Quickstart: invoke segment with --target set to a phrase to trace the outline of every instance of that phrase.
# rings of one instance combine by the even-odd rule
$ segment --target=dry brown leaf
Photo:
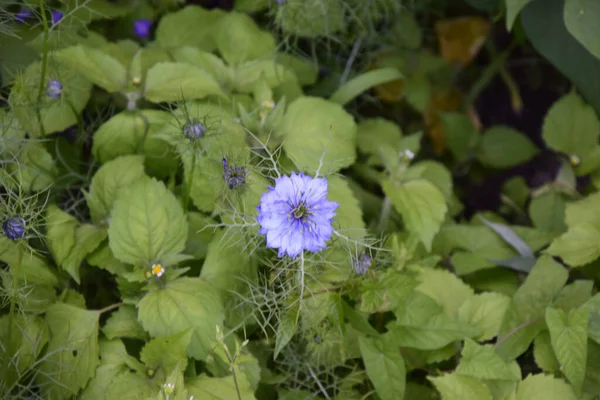
[[[433,144],[434,151],[439,155],[443,153],[446,147],[445,140],[445,131],[444,126],[439,116],[442,112],[457,111],[461,106],[463,95],[457,88],[443,90],[436,90],[431,95],[430,102],[427,108],[424,119],[427,129],[427,134]]]
[[[463,17],[454,19],[439,21],[435,26],[440,48],[440,54],[446,61],[464,66],[470,63],[477,54],[485,41],[490,29],[490,24],[488,20],[480,17]]]

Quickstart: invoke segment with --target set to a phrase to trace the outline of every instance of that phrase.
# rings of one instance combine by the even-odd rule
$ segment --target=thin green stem
[[[197,159],[197,155],[195,150],[192,155],[192,161],[189,176],[185,186],[185,190],[184,195],[182,201],[183,208],[186,212],[187,211],[191,194],[191,190],[193,177],[196,165]]]
[[[40,106],[42,99],[44,93],[47,69],[48,51],[49,28],[48,21],[46,14],[45,5],[45,0],[39,0],[40,11],[43,25],[43,34],[42,57],[41,66],[40,81],[39,85],[36,106],[36,114],[38,122],[42,136],[45,136],[45,131],[41,115]]]

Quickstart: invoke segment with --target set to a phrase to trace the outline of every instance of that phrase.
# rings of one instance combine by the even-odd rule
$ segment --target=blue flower
[[[58,99],[61,95],[63,86],[59,80],[50,79],[46,87],[46,94],[53,99]]]
[[[278,248],[278,256],[282,257],[286,254],[294,258],[304,250],[315,252],[324,249],[333,232],[332,219],[335,215],[334,210],[340,207],[337,203],[327,200],[328,189],[327,180],[323,178],[314,178],[300,174],[291,173],[291,176],[283,176],[275,180],[275,187],[269,187],[269,191],[262,195],[259,207],[257,220],[261,227],[260,234],[266,236],[267,248]]]
[[[150,35],[152,23],[150,20],[144,19],[139,19],[134,21],[133,28],[134,34],[138,37],[142,39],[147,39]]]
[[[364,275],[372,265],[372,260],[370,256],[365,253],[363,253],[354,261],[353,265],[355,272],[359,275]]]
[[[52,24],[55,25],[63,18],[63,12],[56,10],[52,10],[51,13],[52,20]]]
[[[197,139],[202,137],[206,131],[206,127],[200,122],[195,118],[191,118],[186,121],[183,127],[183,132],[186,137],[190,139]]]
[[[30,18],[32,15],[32,10],[28,9],[21,9],[15,16],[16,21],[17,19],[17,23],[24,23],[26,19]]]
[[[222,160],[224,171],[223,179],[227,183],[228,187],[232,190],[241,186],[245,183],[245,180],[247,173],[246,169],[240,166],[234,166],[228,165],[227,161],[225,157],[223,157]]]
[[[9,239],[13,240],[17,240],[25,236],[25,228],[26,222],[22,217],[18,216],[14,216],[9,218],[3,222],[2,226],[4,233]]]

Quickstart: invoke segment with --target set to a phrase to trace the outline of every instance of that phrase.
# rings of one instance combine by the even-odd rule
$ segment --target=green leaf
[[[195,259],[204,259],[207,255],[208,250],[215,234],[216,229],[208,226],[216,223],[214,220],[200,213],[194,212],[188,212],[187,217],[189,224],[188,238],[186,243],[185,254],[189,254],[195,257]]]
[[[274,360],[291,340],[296,333],[298,326],[299,302],[294,305],[290,307],[282,313],[278,323],[275,346],[273,357]]]
[[[237,12],[229,12],[219,19],[214,37],[216,42],[217,48],[224,60],[231,65],[237,65],[245,61],[265,58],[272,56],[275,50],[275,41],[271,33],[260,29],[251,17],[245,14]]]
[[[276,8],[275,21],[285,33],[306,38],[331,37],[345,26],[346,22],[344,18],[344,3],[340,0],[333,0],[325,2],[318,0],[289,0]]]
[[[367,375],[373,384],[379,397],[383,400],[391,400],[404,398],[406,383],[406,371],[404,361],[397,347],[392,344],[380,339],[370,339],[360,336],[359,341],[360,350],[365,367]]]
[[[119,192],[123,188],[127,187],[144,176],[144,157],[136,155],[118,157],[101,166],[95,174],[92,179],[89,192],[86,196],[87,202],[93,222],[97,224],[102,223],[108,217]]]
[[[438,162],[430,160],[425,160],[415,163],[408,168],[398,177],[402,180],[407,180],[423,178],[434,184],[442,193],[449,202],[454,195],[453,190],[453,185],[451,172],[442,164]]]
[[[75,234],[75,246],[68,256],[61,265],[63,269],[69,273],[77,283],[80,283],[79,272],[80,265],[88,254],[94,251],[107,237],[107,232],[105,228],[89,224],[85,224],[77,227]]]
[[[582,388],[586,373],[587,354],[588,321],[589,317],[587,309],[575,309],[570,311],[567,315],[563,310],[548,308],[546,311],[545,318],[550,334],[552,347],[565,375],[578,395],[581,395]]]
[[[35,191],[42,191],[48,189],[54,182],[58,174],[58,170],[52,157],[41,142],[27,140],[19,150],[18,155],[14,164],[9,164],[7,168],[10,174],[16,177],[20,188],[23,192],[28,193]]]
[[[50,205],[47,210],[46,224],[47,228],[46,238],[53,258],[58,265],[62,265],[73,250],[75,243],[75,235],[78,223],[74,217],[63,211],[55,205]]]
[[[508,30],[511,30],[515,21],[517,18],[520,12],[531,0],[506,0],[506,26]]]
[[[341,105],[345,105],[355,98],[371,88],[404,77],[396,68],[382,68],[362,73],[346,82],[341,86],[330,96],[329,100]]]
[[[535,156],[540,151],[527,136],[511,128],[502,126],[495,126],[485,131],[482,137],[479,150],[479,158],[482,163],[495,168],[504,168],[511,167],[526,162]]]
[[[92,152],[101,163],[105,163],[120,156],[126,155],[141,154],[145,155],[145,168],[149,174],[160,177],[168,176],[175,171],[178,165],[178,161],[167,143],[156,134],[172,118],[169,113],[157,110],[143,110],[133,113],[125,111],[115,115],[99,127],[94,136]]]
[[[600,59],[600,27],[597,22],[600,18],[600,4],[593,0],[566,0],[564,10],[564,19],[565,25],[570,34],[574,36],[587,50],[597,58]]]
[[[537,334],[544,329],[544,312],[564,286],[568,278],[568,273],[565,268],[548,256],[541,256],[523,284],[514,295],[511,303],[503,319],[497,342],[496,349],[501,356],[507,360],[513,359],[525,352]]]
[[[50,339],[46,352],[46,356],[40,363],[40,374],[36,377],[41,387],[43,398],[68,398],[78,393],[93,376],[99,363],[98,344],[99,312],[86,310],[63,303],[58,303],[47,308],[45,320],[50,330]]]
[[[436,300],[439,305],[444,309],[445,313],[457,318],[460,307],[467,301],[474,296],[474,292],[472,288],[467,285],[459,278],[447,270],[435,269],[423,269],[419,275],[420,285],[415,289]]]
[[[457,160],[458,161],[464,161],[469,157],[477,145],[480,139],[478,132],[470,119],[465,115],[461,113],[451,112],[442,113],[440,117],[444,127],[446,143],[449,149]]]
[[[193,329],[189,329],[170,336],[154,338],[148,342],[142,349],[140,355],[140,359],[147,367],[152,369],[161,376],[165,378],[170,374],[180,365],[184,368],[187,364],[186,351],[191,341],[193,333]]]
[[[356,160],[356,125],[352,116],[337,104],[326,100],[314,97],[301,97],[291,103],[285,113],[281,128],[284,139],[283,147],[286,153],[299,169],[312,174],[327,175],[349,166]]]
[[[28,249],[23,248],[3,235],[0,238],[0,261],[10,265],[10,271],[13,277],[23,280],[30,284],[46,285],[55,287],[59,285],[59,280],[55,272],[44,259],[36,255]]]
[[[557,308],[567,312],[582,306],[591,299],[594,283],[592,280],[576,280],[563,288],[558,294],[552,304],[552,308]]]
[[[402,132],[400,127],[393,122],[382,118],[369,118],[360,122],[357,127],[357,141],[358,147],[361,152],[370,156],[368,163],[374,165],[384,166],[387,160],[386,153],[387,149],[391,150],[389,154],[393,154],[394,159],[397,159],[397,154],[401,149]]]
[[[197,48],[189,46],[172,49],[171,54],[176,62],[191,64],[204,70],[210,74],[224,87],[230,87],[233,78],[232,69],[228,66],[217,56],[209,52],[201,50]]]
[[[22,128],[33,136],[47,135],[56,132],[62,131],[77,123],[77,117],[89,101],[92,84],[74,69],[70,63],[63,63],[55,60],[46,64],[45,82],[40,82],[41,76],[41,62],[36,62],[28,66],[22,75],[18,76],[11,90],[8,101]],[[46,94],[46,86],[50,80],[58,80],[62,85],[61,97],[53,99]],[[43,92],[39,102],[38,97],[41,84]],[[42,126],[40,126],[37,115],[37,110],[39,110]]]
[[[600,123],[592,107],[586,104],[582,98],[574,92],[572,92],[564,96],[554,103],[548,112],[544,120],[543,129],[543,138],[547,145],[554,150],[562,152],[568,155],[575,155],[581,158],[585,156],[597,146],[598,139],[600,135]]]
[[[519,384],[515,400],[574,400],[578,399],[570,386],[562,380],[549,375],[541,374],[532,375],[534,374],[528,376]]]
[[[534,254],[530,247],[508,226],[503,224],[489,221],[480,215],[479,218],[484,224],[492,229],[496,233],[502,237],[502,239],[508,243],[514,249],[518,252],[520,256],[525,257],[533,258]]]
[[[529,205],[529,214],[534,226],[541,230],[560,232],[560,233],[564,232],[567,228],[564,221],[565,215],[565,208],[566,202],[563,194],[562,194],[556,190],[552,190],[533,197]]]
[[[433,238],[438,232],[448,210],[444,196],[437,187],[428,181],[423,179],[418,179],[404,182],[399,185],[394,184],[391,180],[387,179],[382,182],[382,188],[387,197],[389,198],[397,211],[401,214],[409,232],[417,234],[427,250],[431,250]]]
[[[536,364],[545,372],[551,373],[553,374],[560,370],[560,365],[553,350],[551,342],[550,333],[546,330],[544,330],[535,338],[534,343],[533,353]]]
[[[466,339],[462,352],[462,357],[460,362],[455,371],[456,374],[463,375],[485,380],[496,380],[521,381],[521,374],[519,366],[516,361],[511,362],[507,362],[500,357],[495,351],[492,345],[480,345],[471,339]]]
[[[237,385],[232,376],[219,378],[209,377],[203,374],[186,381],[186,387],[191,395],[195,398],[210,400],[230,400],[234,399],[245,400],[255,400],[255,396],[245,375],[237,373],[236,375]]]
[[[275,57],[275,61],[279,64],[293,72],[297,79],[299,84],[303,86],[312,85],[318,81],[318,68],[314,60],[283,52],[278,52]]]
[[[152,178],[145,177],[119,193],[111,217],[110,226],[108,232],[110,246],[115,257],[124,262],[134,264],[142,264],[148,266],[160,262],[162,258],[177,254],[184,249],[188,231],[186,217],[181,205],[174,195],[165,187],[163,183]]]
[[[499,293],[487,292],[470,297],[462,304],[458,310],[458,319],[478,329],[480,334],[474,337],[479,341],[489,340],[496,336],[500,329],[503,317],[510,304],[510,298]]]
[[[191,5],[175,12],[170,13],[161,18],[156,31],[156,39],[160,46],[166,49],[171,49],[186,46],[196,47],[209,52],[215,49],[215,33],[220,19],[225,15],[222,10],[217,9],[207,10],[199,6]]]
[[[287,82],[297,83],[297,79],[292,70],[285,67],[277,63],[273,60],[255,60],[247,61],[233,68],[233,78],[232,85],[234,90],[241,93],[252,93],[257,83],[264,78],[271,89]],[[289,97],[288,100],[294,100]]]
[[[441,394],[444,400],[458,399],[465,400],[492,400],[492,396],[486,385],[481,381],[473,377],[452,373],[437,377],[428,376],[427,379],[431,381],[436,388]]]
[[[415,291],[396,312],[397,319],[395,324],[388,325],[388,329],[393,333],[399,346],[427,350],[433,350],[441,348],[455,341],[475,336],[478,332],[472,327],[445,314],[440,306],[431,298],[419,292]]]
[[[125,400],[129,400],[154,399],[160,389],[158,385],[150,380],[146,377],[127,370],[119,374],[112,380],[109,387],[105,393],[106,399],[113,399],[117,398]]]
[[[568,227],[573,227],[586,222],[600,223],[600,192],[595,192],[578,201],[568,203],[566,207],[566,217],[565,221]]]
[[[111,340],[117,338],[131,338],[135,339],[146,340],[148,336],[140,324],[137,319],[137,312],[133,306],[125,305],[121,305],[118,310],[111,315],[102,329],[103,332],[106,337]]]
[[[117,92],[125,86],[127,79],[127,70],[119,61],[101,50],[80,45],[60,50],[56,54],[57,59],[71,66],[86,79],[109,92]]]
[[[335,211],[336,215],[333,220],[333,225],[337,231],[349,238],[359,241],[363,239],[367,234],[364,223],[362,211],[358,202],[348,184],[349,181],[337,175],[333,175],[327,178],[328,190],[327,198],[331,201],[337,202],[340,206]]]
[[[600,221],[584,222],[569,228],[566,233],[554,240],[551,245],[546,251],[549,254],[560,257],[568,264],[573,267],[578,267],[589,263],[600,257],[600,246],[597,245],[600,243]]]
[[[385,271],[377,274],[377,279],[375,282],[368,280],[363,282],[360,289],[361,295],[361,301],[359,311],[368,313],[385,312],[392,310],[407,302],[420,282],[407,274],[390,269]],[[436,307],[438,305],[434,302]]]
[[[213,95],[225,97],[218,82],[206,71],[198,67],[188,64],[173,62],[161,62],[156,64],[148,70],[144,94],[143,96],[154,103],[180,101],[198,99]]]
[[[223,326],[224,312],[219,294],[215,288],[200,278],[183,277],[167,283],[164,288],[155,288],[148,292],[138,304],[138,318],[145,330],[149,332],[152,337],[167,336],[173,335],[193,327],[194,331],[191,342],[187,350],[187,355],[198,360],[204,360],[211,352],[211,345],[216,339],[216,325]]]

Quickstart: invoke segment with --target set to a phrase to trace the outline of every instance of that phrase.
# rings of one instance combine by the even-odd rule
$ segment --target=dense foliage
[[[232,9],[172,1],[44,0],[4,3],[0,13],[1,106],[0,115],[0,393],[5,399],[331,399],[590,400],[600,396],[600,273],[600,4],[595,0],[490,0],[401,2],[394,0],[237,0]],[[514,76],[510,61],[534,60],[524,83]],[[549,87],[550,98],[527,98],[527,93]],[[498,119],[500,106],[521,120]],[[549,105],[535,116],[536,102]]]

